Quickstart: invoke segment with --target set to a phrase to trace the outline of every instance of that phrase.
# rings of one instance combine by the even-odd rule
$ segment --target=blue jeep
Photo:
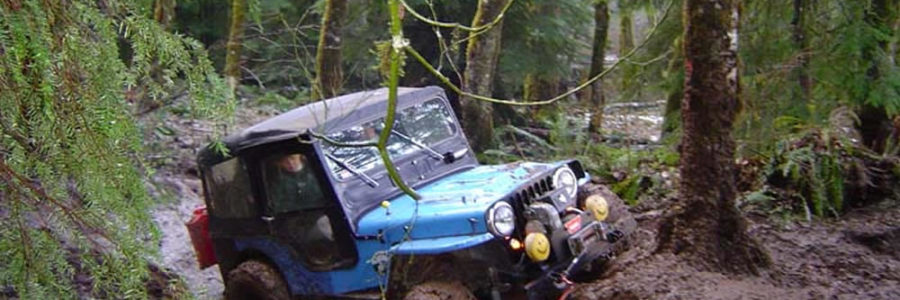
[[[634,227],[634,221],[621,206],[621,200],[601,186],[589,184],[589,176],[577,160],[548,163],[520,162],[501,165],[480,165],[471,150],[443,90],[437,87],[399,88],[396,121],[387,149],[403,179],[423,196],[418,201],[402,193],[390,180],[375,147],[358,147],[349,144],[374,140],[382,130],[387,101],[387,89],[355,93],[306,105],[267,120],[224,139],[228,155],[206,148],[198,155],[208,212],[208,242],[225,280],[227,299],[339,298],[415,298],[425,295],[443,295],[450,298],[499,298],[507,295],[534,298],[558,297],[571,283],[568,279],[591,268],[611,254]]]

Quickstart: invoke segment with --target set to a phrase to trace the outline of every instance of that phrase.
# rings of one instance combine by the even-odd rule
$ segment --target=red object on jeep
[[[204,269],[213,265],[217,264],[217,259],[214,252],[211,238],[209,234],[209,216],[205,206],[200,206],[195,209],[191,219],[185,224],[191,239],[200,269]]]

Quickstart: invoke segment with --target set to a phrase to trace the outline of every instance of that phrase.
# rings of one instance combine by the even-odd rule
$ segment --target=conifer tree
[[[224,95],[222,80],[215,74],[204,49],[197,41],[167,32],[153,17],[153,7],[105,1],[55,1],[23,0],[0,2],[0,130],[0,251],[0,288],[14,291],[14,297],[38,299],[85,298],[148,298],[145,284],[148,274],[147,261],[154,257],[157,234],[148,213],[150,203],[144,179],[149,171],[142,167],[142,138],[133,116],[135,96],[127,92],[128,87],[143,85],[147,93],[139,97],[165,97],[178,83],[186,85],[196,112],[203,114],[224,112],[218,108],[231,108]],[[151,77],[155,65],[162,69],[157,78]]]

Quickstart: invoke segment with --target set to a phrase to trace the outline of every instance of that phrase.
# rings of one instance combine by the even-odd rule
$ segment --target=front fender
[[[390,251],[394,254],[406,255],[413,254],[438,254],[460,250],[472,247],[496,238],[492,233],[483,233],[481,234],[444,237],[412,240],[408,240],[397,244],[391,247]]]

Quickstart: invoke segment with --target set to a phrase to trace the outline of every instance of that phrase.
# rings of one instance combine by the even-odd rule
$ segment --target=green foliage
[[[851,166],[859,161],[855,158],[860,152],[853,131],[855,116],[846,109],[838,109],[831,113],[830,122],[821,128],[795,117],[783,116],[776,119],[777,127],[792,131],[791,137],[779,142],[768,156],[769,160],[761,171],[762,185],[760,189],[749,194],[746,201],[750,203],[757,202],[770,211],[778,211],[796,213],[802,211],[808,221],[814,215],[818,217],[839,216],[845,208],[845,185],[851,184],[848,176]],[[764,193],[767,197],[759,197],[759,193]]]
[[[520,91],[526,74],[534,74],[538,79],[557,80],[568,77],[572,72],[572,61],[589,61],[590,57],[579,53],[575,50],[588,48],[592,30],[588,30],[593,23],[592,9],[590,1],[570,0],[559,1],[539,0],[516,0],[504,19],[502,41],[503,50],[499,57],[498,74],[511,74],[501,77],[504,86],[501,90],[512,91]]]
[[[148,17],[148,7],[112,1],[101,9],[95,1],[70,1],[49,4],[45,1],[27,0],[0,3],[0,104],[0,179],[0,237],[0,286],[13,288],[18,297],[44,299],[82,297],[97,298],[148,298],[144,285],[148,275],[147,260],[152,258],[158,234],[147,212],[152,201],[148,196],[144,179],[149,170],[143,168],[141,136],[133,117],[136,102],[165,97],[183,81],[192,99],[193,111],[201,115],[227,116],[231,106],[222,92],[222,81],[213,71],[202,46],[194,40],[166,32]],[[89,287],[74,280],[84,276],[92,279]]]
[[[768,1],[746,1],[742,14],[740,41],[740,58],[744,67],[742,78],[742,97],[745,108],[737,135],[748,145],[743,149],[751,151],[771,150],[775,142],[788,136],[797,129],[780,124],[793,118],[814,127],[825,127],[831,110],[843,105],[856,109],[864,105],[871,105],[885,110],[889,116],[896,115],[900,110],[900,71],[888,44],[898,41],[898,34],[892,31],[890,22],[896,22],[896,2],[883,9],[874,7],[875,0],[861,1],[808,1],[801,16],[803,21],[799,29],[803,34],[803,46],[794,40],[792,20],[796,17],[791,1],[774,2]],[[811,80],[810,93],[806,96],[799,82],[800,73],[806,73]]]
[[[621,197],[628,205],[632,206],[637,205],[638,201],[639,192],[641,191],[643,182],[644,182],[645,178],[644,176],[635,174],[613,185],[612,191]]]
[[[667,147],[656,147],[642,150],[625,147],[614,147],[606,144],[590,141],[585,131],[579,129],[587,126],[581,121],[573,120],[561,112],[555,116],[543,121],[548,129],[545,136],[539,135],[524,129],[508,125],[499,128],[495,132],[499,148],[487,150],[478,157],[482,163],[501,163],[519,160],[546,161],[575,158],[579,160],[593,177],[610,184],[612,190],[630,205],[636,205],[642,197],[663,197],[673,191],[670,178],[680,160],[678,153]]]
[[[295,105],[308,101],[308,87],[315,76],[314,71],[316,51],[323,5],[322,0],[284,1],[257,1],[249,1],[249,10],[251,22],[247,21],[242,51],[243,83],[256,85],[259,89],[243,90],[254,95],[264,95],[268,93],[277,93],[286,98],[299,100]],[[348,9],[342,32],[342,59],[346,91],[379,86],[381,79],[375,66],[379,62],[371,56],[374,42],[389,37],[383,25],[387,22],[387,10],[384,1],[369,2],[349,0]],[[225,51],[224,47],[228,32],[228,5],[221,1],[196,0],[179,3],[178,29],[196,37],[209,47],[216,65],[220,68],[224,65]]]
[[[784,178],[793,187],[799,189],[804,205],[803,210],[812,209],[812,213],[819,217],[824,217],[828,211],[836,216],[842,211],[844,202],[843,185],[844,181],[841,166],[837,161],[835,154],[829,151],[818,151],[812,146],[808,146],[792,149],[780,143],[773,159],[773,163],[776,170],[780,171],[780,177]],[[768,178],[775,174],[766,174]]]

